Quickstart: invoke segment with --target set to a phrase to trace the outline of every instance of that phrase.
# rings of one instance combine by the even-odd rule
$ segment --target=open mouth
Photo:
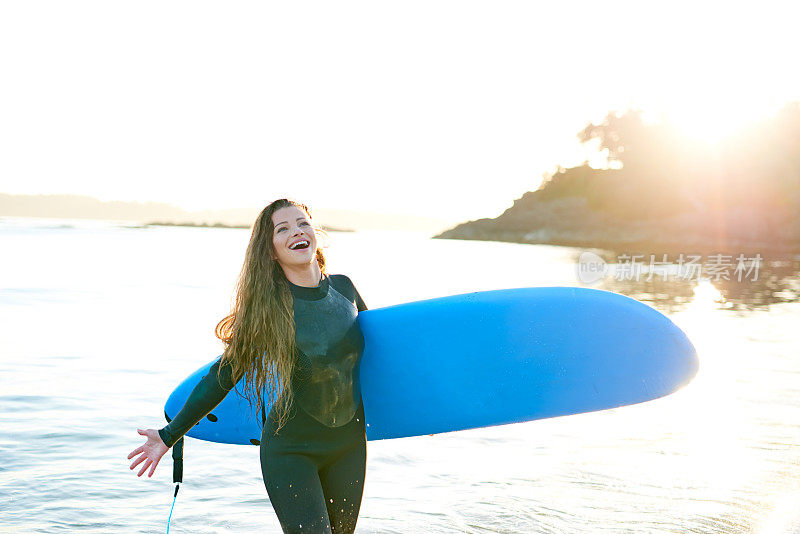
[[[307,249],[310,245],[311,244],[307,241],[303,240],[296,243],[290,246],[290,250],[294,250]]]

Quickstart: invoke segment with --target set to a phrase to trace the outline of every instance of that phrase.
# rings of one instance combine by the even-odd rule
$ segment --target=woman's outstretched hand
[[[131,464],[130,469],[132,470],[138,465],[143,462],[145,463],[136,476],[140,477],[150,467],[148,477],[152,477],[160,460],[169,449],[160,437],[157,431],[153,429],[141,430],[143,429],[136,429],[139,434],[147,437],[146,443],[131,452],[126,458],[130,459],[139,454],[139,457]]]

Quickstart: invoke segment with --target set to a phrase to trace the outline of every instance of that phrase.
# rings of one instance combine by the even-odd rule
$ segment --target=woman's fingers
[[[148,438],[146,443],[132,451],[127,458],[131,459],[137,455],[139,455],[130,466],[131,471],[144,462],[144,463],[136,476],[140,477],[149,469],[148,477],[152,477],[159,462],[164,453],[161,449],[164,445],[157,433],[151,429],[137,429],[138,433]]]
[[[134,456],[144,451],[144,446],[140,446],[129,454],[126,459],[130,459]]]
[[[145,464],[138,473],[137,476],[139,477],[143,476],[142,475],[147,469],[151,465],[152,461],[148,458],[146,463]]]
[[[152,477],[157,466],[160,460],[160,458],[153,462],[153,463],[151,468],[148,474],[148,477]]]
[[[145,460],[148,459],[147,454],[142,454],[140,457],[131,464],[130,469],[133,470],[134,468]]]

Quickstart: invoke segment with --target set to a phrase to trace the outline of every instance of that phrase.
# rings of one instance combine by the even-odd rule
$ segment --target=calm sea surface
[[[597,532],[800,533],[800,288],[797,257],[765,260],[756,280],[698,282],[677,277],[625,280],[610,276],[593,287],[625,293],[658,308],[686,331],[700,353],[700,373],[688,387],[666,398],[612,410],[478,430],[369,443],[366,485],[358,532],[470,532],[593,533]],[[172,500],[171,460],[166,456],[152,479],[135,477],[125,456],[142,442],[135,429],[161,427],[165,398],[186,375],[222,352],[213,327],[227,313],[249,235],[249,230],[161,227],[140,228],[109,222],[0,219],[0,532],[164,532]],[[420,233],[376,232],[330,233],[329,272],[349,274],[370,308],[471,291],[530,286],[579,285],[575,264],[582,250],[549,246],[430,239]],[[172,533],[281,532],[261,479],[257,447],[222,445],[190,439],[186,443],[185,476],[172,519]]]

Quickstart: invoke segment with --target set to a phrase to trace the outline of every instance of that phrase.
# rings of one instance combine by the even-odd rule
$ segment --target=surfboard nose
[[[671,333],[672,340],[675,345],[675,356],[676,360],[675,364],[676,374],[674,381],[677,385],[674,390],[679,389],[692,381],[699,371],[700,361],[696,349],[687,336],[678,326],[673,323],[674,329]],[[683,358],[683,367],[681,370],[680,361]]]

